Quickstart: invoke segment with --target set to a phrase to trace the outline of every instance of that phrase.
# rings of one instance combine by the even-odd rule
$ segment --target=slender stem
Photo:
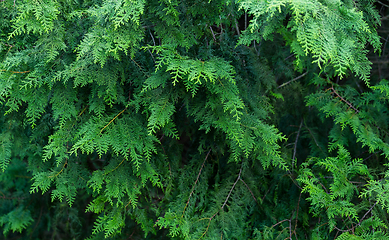
[[[294,148],[292,160],[292,170],[293,172],[295,158],[297,146],[297,144],[299,137],[301,129],[303,123],[303,119],[301,119],[301,121],[298,132],[297,133],[296,140],[295,138]]]
[[[126,108],[119,113],[112,119],[109,121],[109,123],[104,126],[100,131],[101,134],[105,128],[106,128],[119,116],[126,110],[128,109]]]
[[[235,187],[236,183],[240,180],[242,169],[243,168],[241,168],[238,176],[231,189],[230,190],[228,195],[226,199],[221,208],[222,209],[223,209],[227,202],[232,192]]]
[[[357,113],[359,113],[359,109],[358,111],[351,103],[346,100],[341,96],[339,95],[337,91],[333,88],[333,85],[332,87],[328,89],[332,90],[332,92],[344,102]]]
[[[211,150],[210,148],[203,162],[198,174],[196,181],[195,181],[190,194],[184,209],[182,214],[181,218],[183,218],[185,211],[189,203],[191,197],[194,191],[195,185],[196,185],[198,181],[203,168],[206,161],[211,151]]]
[[[257,200],[254,195],[250,188],[248,186],[242,178],[240,178],[240,181],[242,181],[250,192],[253,198],[257,204],[258,204]]]
[[[308,71],[299,76],[287,82],[282,84],[279,86],[277,87],[280,88],[287,85],[288,84],[301,78],[308,74]]]
[[[216,38],[212,28],[211,26],[209,27],[212,33],[213,38],[216,43]]]
[[[307,130],[308,130],[314,141],[317,147],[326,155],[325,153],[319,145],[316,139],[312,133],[310,129],[310,127],[309,129],[305,122],[304,121],[304,125]]]
[[[349,229],[343,230],[344,229],[340,229],[335,226],[333,227],[337,230],[341,232],[345,232],[354,231],[355,228],[360,226],[363,220],[372,210],[376,205],[378,202],[377,200],[372,207],[368,210],[360,220],[358,224]]]

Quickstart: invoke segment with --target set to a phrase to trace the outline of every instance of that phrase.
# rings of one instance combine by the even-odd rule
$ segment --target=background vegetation
[[[1,0],[0,6],[0,223],[4,239],[321,239],[389,239],[389,174],[388,167],[389,151],[388,106],[389,94],[388,72],[389,57],[389,6],[386,2],[370,0],[147,0]]]

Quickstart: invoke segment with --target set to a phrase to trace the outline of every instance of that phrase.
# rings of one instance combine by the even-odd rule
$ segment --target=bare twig
[[[287,85],[288,84],[301,78],[305,76],[306,74],[307,76],[308,71],[299,76],[287,82],[282,84],[279,86],[277,87],[280,88]]]
[[[152,54],[152,53],[149,48],[148,51],[152,58],[154,63],[156,63],[156,61],[153,55]]]
[[[149,33],[152,39],[154,46],[156,46],[155,40],[150,30]]]
[[[245,12],[245,31],[247,29],[248,23],[248,16],[246,10]]]
[[[373,153],[364,159],[363,158],[363,162],[370,158],[374,155],[382,151],[380,150],[378,151],[377,151]]]
[[[32,236],[37,227],[40,222],[43,211],[43,206],[42,204],[40,214],[36,223],[30,235],[30,239],[32,239]]]
[[[289,170],[288,169],[288,174],[285,174],[289,176],[289,177],[296,186],[301,190],[303,189],[299,186],[299,184],[294,180],[296,179],[293,179],[292,175],[293,175],[291,171]]]
[[[271,187],[274,185],[271,185],[268,189],[264,196],[263,195],[262,202],[263,202],[265,198],[271,189]]]
[[[151,28],[156,26],[154,25],[145,25],[147,26],[142,26],[142,28]]]
[[[221,22],[220,27],[221,31],[220,32],[221,37],[223,33],[223,26]],[[221,16],[219,16],[220,21],[221,20]]]
[[[124,109],[119,113],[112,119],[107,123],[109,124],[106,124],[100,131],[100,135],[102,133],[105,128],[106,128],[118,117],[125,111],[127,110],[127,107]]]
[[[8,47],[12,47],[11,48],[15,46],[5,43],[1,42],[1,44],[3,44]]]
[[[286,221],[289,221],[290,223],[290,219],[285,219],[281,221],[280,221],[277,223],[273,225],[272,225],[270,229],[271,229],[280,224]]]
[[[150,30],[149,29],[149,33],[152,39],[154,46],[156,46],[155,40]],[[154,57],[152,53],[149,48],[147,49],[152,58],[154,63],[156,62]]]
[[[389,33],[386,39],[384,39],[385,41],[384,48],[383,46],[383,51],[381,52],[385,53],[387,43],[389,38]]]
[[[196,181],[195,181],[190,194],[184,209],[182,214],[181,219],[184,215],[184,213],[189,203],[191,197],[194,191],[195,186],[197,183],[199,179],[201,172],[208,157],[211,151],[211,150],[210,148],[203,162],[198,174]]]
[[[239,28],[238,23],[235,18],[235,25],[238,36],[240,36],[240,32]]]
[[[292,160],[292,172],[293,170],[294,164],[296,152],[297,146],[297,144],[301,130],[301,128],[303,124],[303,119],[301,119],[301,121],[298,132],[297,133],[296,140],[295,138],[294,148]]]
[[[345,103],[357,113],[359,113],[359,110],[354,107],[351,103],[346,100],[341,96],[338,93],[333,87],[332,85],[331,88],[328,88],[333,91],[331,92],[341,99],[341,101],[343,101]]]
[[[260,54],[256,46],[256,42],[254,39],[253,44],[254,48],[257,54],[258,57]]]
[[[373,205],[363,216],[360,220],[358,224],[349,229],[343,230],[344,229],[340,229],[335,226],[333,227],[337,230],[341,232],[345,232],[354,231],[355,228],[360,226],[363,220],[372,210],[376,205],[378,202],[377,200]]]
[[[223,209],[227,202],[232,192],[235,187],[236,183],[240,180],[241,176],[242,168],[241,168],[238,176],[232,187],[229,192],[229,194],[228,194],[226,199],[221,208],[222,209]]]
[[[2,69],[0,69],[0,71],[4,72],[5,71],[12,72],[10,73],[17,74],[22,74],[31,72],[29,71],[13,71]]]
[[[328,191],[323,184],[319,181],[319,183],[325,191],[328,195],[329,193]]]
[[[215,42],[217,41],[215,35],[211,26],[209,27],[212,33],[213,38]]]
[[[292,53],[292,54],[285,58],[284,61],[294,56],[294,53]]]
[[[241,178],[241,174],[243,166],[242,164],[241,170],[240,168],[239,174],[237,178],[229,192],[221,208],[222,209],[224,208],[227,203],[228,200],[232,192],[235,187],[235,186],[237,183]],[[218,214],[220,210],[218,211],[211,217],[209,218],[205,218],[201,220],[208,219],[208,221],[209,221],[206,229],[200,238],[201,238],[206,234],[208,230],[212,219]]]
[[[291,222],[294,213],[293,212],[290,220],[289,218],[289,239],[292,240],[292,229],[291,225],[292,221]]]
[[[384,6],[389,8],[389,5],[385,4],[380,1],[376,1],[379,3]]]
[[[304,121],[304,125],[307,130],[308,130],[314,141],[317,147],[326,155],[325,153],[318,143],[316,139],[312,133],[310,129],[309,127],[308,129],[308,127]]]
[[[387,15],[383,17],[382,16],[381,21],[389,19],[389,15]]]
[[[254,195],[250,188],[248,186],[242,178],[240,178],[240,181],[242,181],[250,192],[253,198],[257,204],[258,204],[257,200]]]
[[[293,231],[296,237],[297,240],[298,238],[296,232],[297,224],[298,220],[299,206],[300,201],[302,193],[301,191],[300,193],[298,203],[296,211],[296,213],[295,226]]]

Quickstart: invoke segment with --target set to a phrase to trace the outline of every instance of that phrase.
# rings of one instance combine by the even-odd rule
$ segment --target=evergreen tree
[[[389,239],[389,171],[387,163],[389,156],[389,96],[387,39],[389,6],[379,1],[369,0],[148,0],[51,0],[2,0],[0,6],[0,224],[5,239],[328,239]]]

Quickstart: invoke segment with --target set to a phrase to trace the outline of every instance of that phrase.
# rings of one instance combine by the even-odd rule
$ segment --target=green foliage
[[[365,45],[369,43],[373,46],[375,51],[379,50],[381,43],[374,27],[380,23],[378,12],[372,10],[372,4],[364,5],[372,1],[359,1],[362,2],[354,5],[351,1],[319,1],[303,0],[299,1],[291,0],[258,1],[248,0],[243,0],[239,2],[241,8],[253,14],[253,18],[245,36],[240,39],[239,43],[248,44],[263,37],[265,39],[272,39],[275,32],[279,32],[286,40],[296,58],[296,67],[302,69],[306,67],[304,63],[301,59],[308,54],[312,55],[313,61],[324,71],[328,71],[333,67],[336,75],[342,78],[347,74],[347,70],[350,70],[359,76],[368,85],[369,83],[370,63],[366,55]],[[287,25],[279,23],[287,19]]]
[[[14,232],[18,231],[17,232],[21,233],[23,229],[24,229],[31,224],[33,220],[32,218],[29,210],[24,210],[24,209],[20,207],[16,209],[5,215],[3,215],[0,219],[0,223],[3,227],[3,233],[6,234],[11,230]]]
[[[389,222],[388,176],[389,141],[388,116],[389,83],[380,67],[374,67],[377,61],[387,62],[386,42],[381,46],[379,33],[387,31],[388,26],[380,15],[388,15],[387,5],[378,9],[373,0],[279,0],[257,1],[149,0],[22,1],[0,0],[0,216],[0,225],[5,238],[58,239],[301,239],[387,239]]]

